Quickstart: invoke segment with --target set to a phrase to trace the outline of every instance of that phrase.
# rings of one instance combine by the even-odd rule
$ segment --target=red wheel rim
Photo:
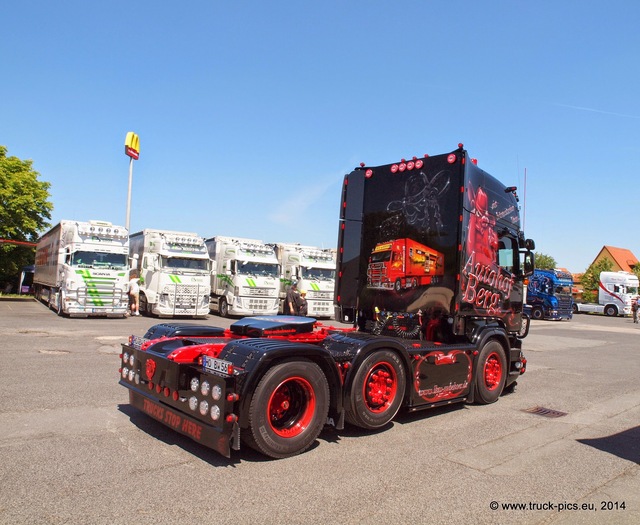
[[[274,433],[281,437],[288,438],[293,438],[303,433],[312,421],[316,408],[316,398],[314,389],[307,379],[299,377],[294,377],[287,379],[278,385],[271,395],[267,407],[267,414],[270,426]]]
[[[496,352],[492,352],[488,357],[484,367],[484,373],[485,385],[488,390],[495,390],[500,384],[503,372],[502,365],[499,356]]]
[[[372,413],[381,413],[387,410],[395,400],[398,388],[396,371],[391,364],[384,362],[379,362],[372,367],[367,374],[363,387],[363,397],[366,406]]]

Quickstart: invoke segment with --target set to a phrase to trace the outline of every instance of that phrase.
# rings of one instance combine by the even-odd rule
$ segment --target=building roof
[[[628,249],[609,246],[603,246],[603,247],[592,263],[593,264],[601,259],[606,257],[613,262],[614,266],[613,270],[620,270],[629,272],[633,272],[633,266],[637,265],[639,262],[636,256]],[[616,265],[619,268],[615,268]]]

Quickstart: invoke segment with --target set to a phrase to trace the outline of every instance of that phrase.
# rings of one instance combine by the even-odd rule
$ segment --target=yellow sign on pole
[[[140,150],[139,145],[139,139],[138,135],[133,132],[127,132],[125,143],[125,154],[131,157],[132,159],[137,160],[139,159],[139,154]]]

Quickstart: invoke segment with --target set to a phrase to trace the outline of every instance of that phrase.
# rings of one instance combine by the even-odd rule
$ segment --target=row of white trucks
[[[219,236],[206,239],[194,233],[149,229],[129,235],[125,228],[103,221],[81,221],[64,220],[42,236],[37,245],[34,284],[35,296],[62,315],[77,316],[105,315],[111,317],[124,317],[128,309],[128,283],[132,270],[139,278],[141,312],[160,317],[206,317],[211,309],[223,316],[273,315],[281,312],[288,288],[294,282],[307,293],[308,316],[329,319],[333,314],[336,256],[335,250],[285,243],[268,244],[260,240]]]

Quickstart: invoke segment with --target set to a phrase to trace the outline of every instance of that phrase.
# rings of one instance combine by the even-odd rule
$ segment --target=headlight
[[[193,379],[192,377],[190,384],[190,388],[192,392],[197,392],[200,384],[198,378],[194,377]]]
[[[198,400],[195,396],[191,396],[189,399],[189,408],[193,411],[195,411],[197,409],[198,405]]]
[[[122,378],[125,379],[127,378],[129,370],[127,369],[129,368],[124,367],[122,370]]]
[[[209,405],[208,401],[204,400],[200,402],[199,408],[200,414],[204,416],[205,415],[208,413],[209,409]]]
[[[221,412],[220,407],[217,405],[212,405],[210,413],[212,420],[216,421],[220,418]]]

